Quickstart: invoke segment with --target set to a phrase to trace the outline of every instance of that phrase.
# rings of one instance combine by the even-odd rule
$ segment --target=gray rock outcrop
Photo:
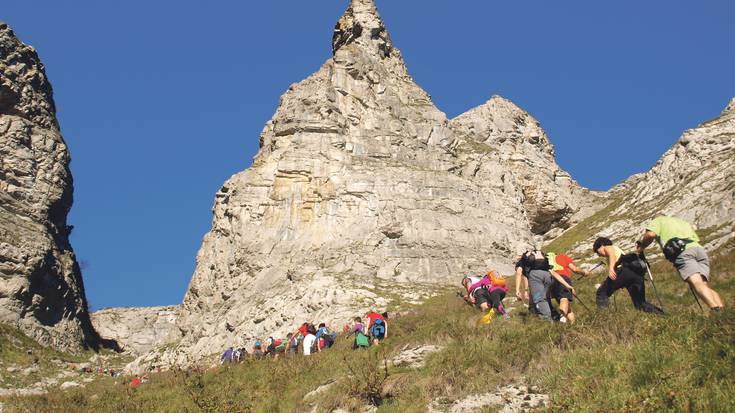
[[[180,338],[180,333],[176,325],[179,310],[179,306],[164,306],[160,307],[120,308],[109,308],[91,313],[91,320],[98,334],[105,339],[115,340],[121,350],[135,354],[141,354],[160,346],[166,345],[174,342]]]
[[[385,308],[388,296],[431,289],[438,283],[454,282],[461,274],[494,268],[510,273],[512,257],[552,226],[566,223],[589,193],[578,186],[554,161],[553,148],[536,120],[504,98],[495,97],[486,104],[450,122],[409,75],[399,50],[394,46],[371,0],[354,0],[336,26],[332,40],[333,56],[316,73],[289,88],[260,137],[260,150],[249,169],[230,178],[216,194],[211,231],[205,237],[197,258],[197,267],[184,300],[178,324],[184,335],[179,348],[161,356],[144,358],[185,365],[231,345],[248,345],[257,337],[282,334],[305,320],[341,322],[370,308]]]
[[[0,321],[14,325],[41,344],[64,350],[76,350],[85,347],[98,345],[98,338],[90,323],[81,275],[68,237],[71,229],[66,222],[67,214],[72,204],[72,178],[69,168],[70,156],[56,120],[52,89],[46,77],[43,66],[35,50],[19,41],[5,23],[0,22]]]

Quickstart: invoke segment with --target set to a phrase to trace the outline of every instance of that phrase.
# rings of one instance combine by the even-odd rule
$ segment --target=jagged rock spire
[[[335,54],[343,46],[354,43],[383,58],[390,57],[393,48],[391,40],[383,22],[378,13],[377,9],[373,0],[352,0],[350,5],[344,14],[339,20],[335,26],[332,43],[333,53]]]
[[[733,97],[730,101],[728,105],[724,110],[722,113],[722,115],[726,115],[735,114],[735,97]]]
[[[65,350],[77,350],[99,344],[99,339],[90,322],[81,274],[69,241],[71,227],[67,225],[67,215],[72,204],[73,181],[69,167],[70,155],[56,121],[52,89],[35,49],[21,42],[6,23],[0,23],[0,322],[11,324],[42,344]]]

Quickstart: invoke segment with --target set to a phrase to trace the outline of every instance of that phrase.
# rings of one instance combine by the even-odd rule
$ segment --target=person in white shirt
[[[315,343],[316,337],[313,330],[313,326],[309,326],[312,328],[310,329],[309,329],[307,334],[303,340],[303,354],[309,356],[307,355],[311,355],[312,351],[313,344]]]

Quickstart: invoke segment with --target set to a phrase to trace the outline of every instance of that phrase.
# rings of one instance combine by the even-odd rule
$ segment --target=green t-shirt
[[[686,245],[685,249],[700,246],[699,242],[699,238],[691,224],[679,218],[667,216],[661,216],[652,220],[647,226],[647,230],[657,233],[657,240],[662,248],[673,237],[694,241]]]

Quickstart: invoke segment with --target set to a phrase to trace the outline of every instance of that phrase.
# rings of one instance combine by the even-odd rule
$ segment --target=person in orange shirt
[[[551,296],[559,303],[559,310],[562,314],[559,321],[563,323],[565,322],[574,323],[576,318],[572,308],[572,304],[574,297],[571,291],[561,284],[558,280],[554,279],[551,286],[550,291]],[[589,271],[580,268],[576,266],[572,258],[564,254],[547,253],[547,257],[554,271],[558,274],[563,277],[568,284],[572,285],[571,275],[575,273],[586,276],[589,275]]]

